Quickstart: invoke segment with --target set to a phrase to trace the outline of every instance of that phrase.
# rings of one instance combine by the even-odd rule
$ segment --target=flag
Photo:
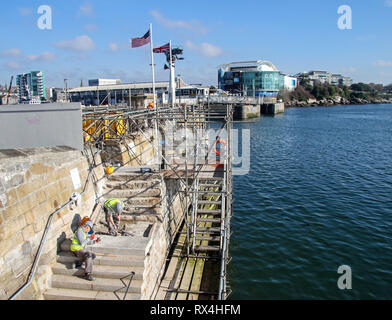
[[[166,44],[158,48],[154,48],[153,51],[155,53],[167,53],[165,52],[169,51],[170,48],[169,43]]]
[[[139,38],[132,38],[131,40],[132,48],[134,48],[142,46],[150,42],[150,31],[148,31],[143,37]]]

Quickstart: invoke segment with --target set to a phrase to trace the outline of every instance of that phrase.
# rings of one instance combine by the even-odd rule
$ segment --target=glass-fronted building
[[[297,86],[296,78],[292,78],[287,82],[288,77],[281,73],[271,62],[259,60],[257,61],[236,62],[228,64],[220,65],[218,73],[218,83],[219,89],[235,94],[246,96],[269,96],[276,97],[280,89],[286,89],[291,90]]]
[[[16,81],[18,90],[19,98],[19,102],[21,103],[23,102],[46,100],[46,90],[44,72],[40,71],[32,71],[28,73],[17,75]]]

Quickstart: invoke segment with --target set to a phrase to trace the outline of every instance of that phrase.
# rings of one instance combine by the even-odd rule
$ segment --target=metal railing
[[[118,299],[119,300],[125,300],[127,295],[128,294],[131,283],[135,275],[135,273],[133,270],[132,272],[124,277],[120,278],[121,282],[125,285],[121,288],[117,289],[118,290],[113,291],[114,293]],[[117,295],[117,292],[125,288],[127,288],[123,297],[123,299],[119,299],[121,298]],[[130,279],[127,285],[123,280],[127,278],[128,277],[130,277]]]

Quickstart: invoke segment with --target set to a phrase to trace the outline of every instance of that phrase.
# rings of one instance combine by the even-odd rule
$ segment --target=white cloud
[[[91,3],[86,3],[79,7],[78,15],[81,16],[89,16],[93,15],[94,11],[93,7]]]
[[[109,46],[111,50],[111,51],[115,52],[119,50],[119,47],[117,43],[111,42],[110,44],[109,42]]]
[[[13,61],[9,61],[11,62],[8,62],[5,64],[6,68],[15,70],[16,69],[20,69],[21,66],[19,62]]]
[[[392,67],[392,61],[380,60],[376,60],[378,61],[373,62],[373,65],[379,67]]]
[[[392,7],[392,0],[386,0],[385,2],[385,6],[390,7]]]
[[[27,55],[27,59],[31,61],[51,61],[55,59],[56,55],[53,53],[47,51],[40,54],[34,55]]]
[[[30,8],[19,8],[18,10],[20,15],[23,16],[28,16],[32,14],[33,10]]]
[[[98,30],[98,26],[94,24],[91,24],[87,25],[84,27],[86,31],[92,32]]]
[[[54,44],[55,47],[61,49],[69,50],[74,51],[87,51],[94,50],[96,46],[94,42],[91,38],[86,35],[81,35],[72,40],[64,40]]]
[[[204,42],[199,45],[195,44],[192,42],[188,40],[185,44],[187,48],[191,50],[196,51],[207,57],[216,57],[222,54],[222,49],[219,47],[209,43],[205,42]]]
[[[149,13],[155,18],[155,20],[161,23],[165,26],[169,28],[180,29],[187,29],[197,33],[206,34],[209,30],[198,21],[196,20],[187,21],[179,20],[171,20],[165,17],[159,12],[155,10],[153,10]]]
[[[354,67],[345,67],[340,70],[340,71],[344,73],[356,73],[357,71],[358,70]]]
[[[2,52],[2,55],[5,56],[13,57],[20,56],[21,54],[21,50],[18,48],[9,48],[11,49],[7,49]]]

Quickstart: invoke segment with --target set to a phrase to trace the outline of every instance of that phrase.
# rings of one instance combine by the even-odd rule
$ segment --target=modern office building
[[[19,98],[19,103],[27,103],[32,102],[36,103],[39,101],[46,100],[46,90],[45,83],[44,72],[40,71],[32,71],[28,73],[17,75],[16,82],[18,90]]]
[[[294,90],[297,85],[297,78],[287,76],[282,73],[269,61],[258,60],[258,61],[235,62],[219,66],[218,75],[218,88],[222,90],[227,91],[233,94],[237,94],[245,96],[277,96],[279,91],[283,89],[290,90]]]

